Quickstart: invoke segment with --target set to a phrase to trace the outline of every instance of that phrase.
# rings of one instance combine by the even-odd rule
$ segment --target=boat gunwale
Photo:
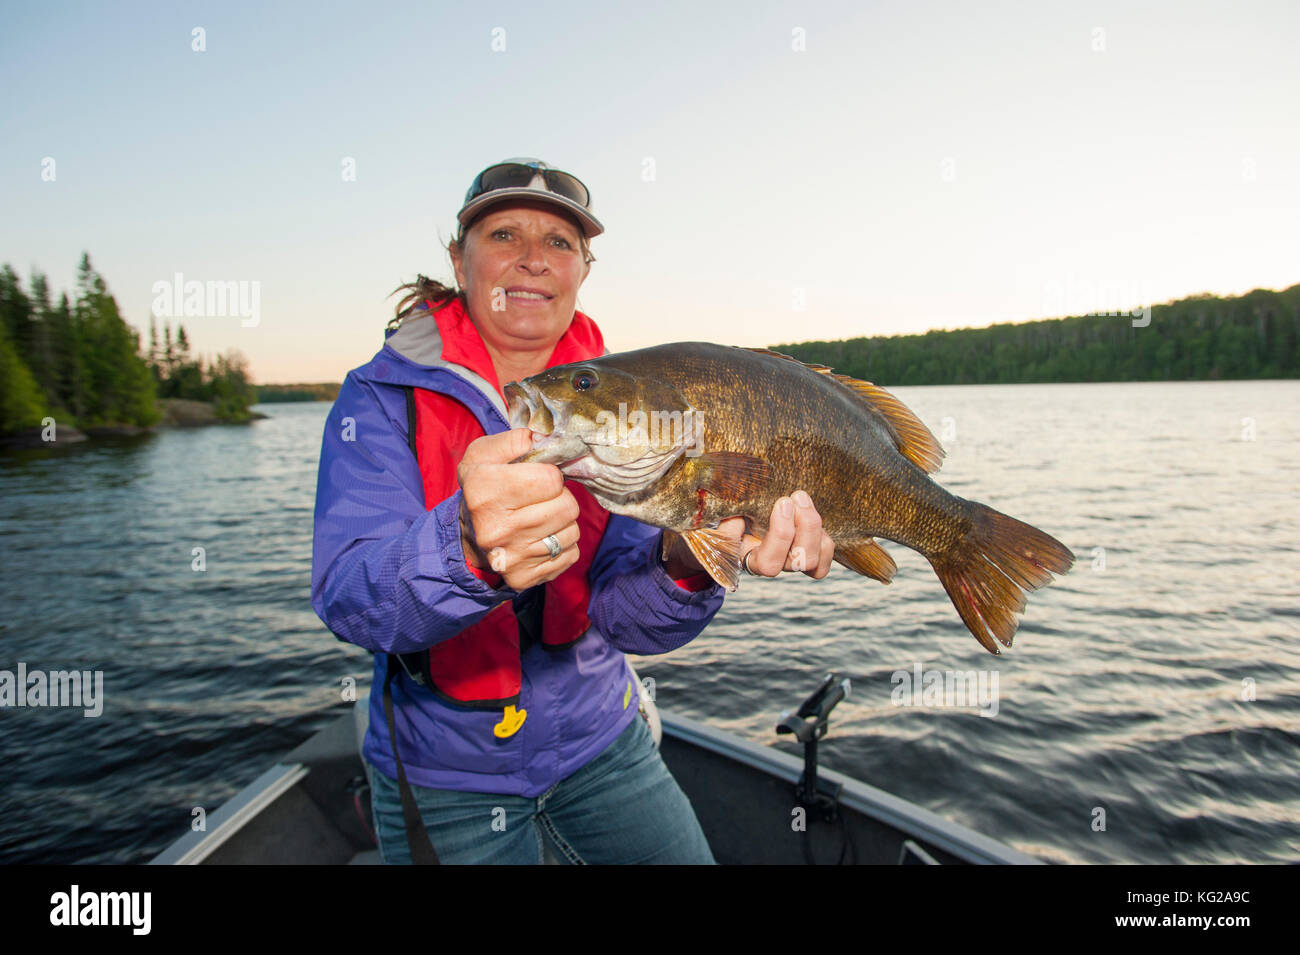
[[[817,778],[839,788],[839,805],[966,862],[977,864],[1045,864],[1036,858],[875,787],[831,769],[819,768]],[[312,764],[300,762],[277,762],[218,808],[210,817],[208,830],[187,832],[147,863],[153,865],[201,863],[248,825],[255,817],[308,776]],[[790,784],[792,789],[803,774],[803,760],[782,751],[767,747],[695,720],[659,710],[664,735],[674,741],[712,753]],[[351,709],[284,757],[290,760],[311,741],[335,730],[345,721],[354,724],[355,714]],[[349,748],[361,762],[358,750]]]
[[[1040,860],[880,789],[831,769],[818,767],[818,780],[840,785],[839,800],[841,805],[965,861],[977,864],[1046,864]],[[758,744],[692,719],[660,710],[665,735],[730,758],[759,771],[781,778],[793,787],[803,775],[803,761],[795,756]]]

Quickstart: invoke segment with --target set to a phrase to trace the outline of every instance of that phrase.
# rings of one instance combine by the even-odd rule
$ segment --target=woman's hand
[[[499,573],[509,587],[519,591],[554,579],[578,560],[578,503],[565,487],[563,474],[553,464],[509,463],[531,449],[531,432],[527,429],[514,429],[508,432],[480,437],[469,444],[457,470],[462,491],[461,528],[465,557],[473,566]],[[563,551],[552,559],[543,539],[554,534]]]
[[[746,565],[754,575],[773,577],[784,571],[798,571],[816,579],[824,578],[829,571],[835,548],[833,540],[822,529],[822,520],[806,492],[797,489],[790,497],[783,497],[775,502],[769,521],[767,536],[761,539],[745,533],[746,518],[735,517],[720,521],[718,531],[742,543],[741,560],[742,570]],[[704,571],[681,539],[664,560],[667,572],[677,580]]]

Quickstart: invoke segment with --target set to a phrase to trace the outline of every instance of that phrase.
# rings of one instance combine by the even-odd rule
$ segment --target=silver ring
[[[540,541],[547,547],[551,559],[555,558],[559,556],[563,550],[556,536],[552,533]]]
[[[750,568],[749,563],[749,558],[753,552],[752,548],[750,551],[746,552],[744,559],[742,561],[742,567],[746,573],[752,576],[762,576]]]

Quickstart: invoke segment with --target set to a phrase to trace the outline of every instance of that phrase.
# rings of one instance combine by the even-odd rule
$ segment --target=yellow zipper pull
[[[527,716],[527,710],[517,709],[513,704],[505,707],[502,720],[494,726],[493,730],[495,737],[503,739],[508,738],[517,732],[522,726]]]

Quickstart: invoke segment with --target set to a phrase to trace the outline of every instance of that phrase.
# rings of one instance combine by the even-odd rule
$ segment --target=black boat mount
[[[826,735],[829,725],[829,715],[836,705],[849,695],[851,688],[850,679],[832,671],[823,680],[815,692],[806,699],[794,714],[784,712],[775,729],[778,735],[791,734],[804,746],[804,770],[795,788],[795,805],[804,808],[809,815],[826,823],[840,822],[843,831],[844,822],[838,810],[839,795],[843,785],[818,779],[817,754],[818,741]],[[848,834],[845,829],[840,862],[844,859],[844,850],[849,848]],[[811,853],[805,838],[805,854],[812,863]]]

